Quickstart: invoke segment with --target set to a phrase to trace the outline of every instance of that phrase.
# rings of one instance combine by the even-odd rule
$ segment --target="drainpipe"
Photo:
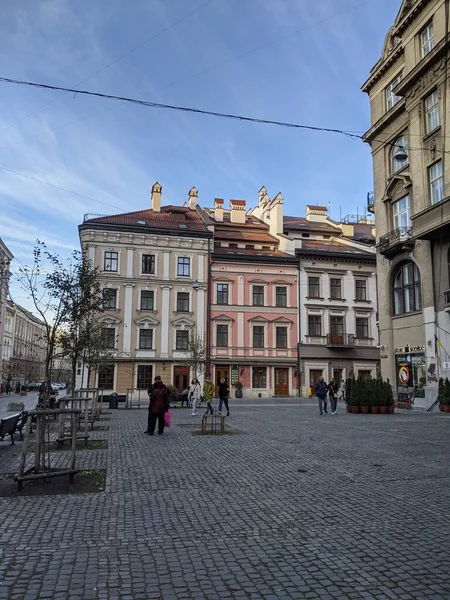
[[[300,273],[300,259],[297,266],[298,276],[298,301],[297,299],[298,307],[298,316],[297,314],[298,322],[298,331],[297,354],[297,380],[298,394],[301,398],[301,358],[300,354],[301,332],[301,296]]]
[[[212,375],[211,370],[210,358],[211,354],[211,334],[210,330],[211,326],[211,302],[212,272],[212,266],[213,262],[212,258],[211,243],[212,239],[210,237],[208,240],[208,264],[207,266],[208,270],[207,283],[206,302],[207,302],[206,319],[207,320],[206,327],[206,375]]]

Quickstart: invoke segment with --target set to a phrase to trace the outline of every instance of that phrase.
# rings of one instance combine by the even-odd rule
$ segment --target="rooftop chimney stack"
[[[193,186],[189,192],[188,199],[188,204],[190,209],[195,210],[197,205],[198,194],[198,190],[194,187]]]
[[[328,218],[328,211],[327,207],[311,205],[306,205],[306,220],[310,222],[326,222]]]
[[[223,222],[223,207],[224,201],[223,199],[215,198],[214,203],[215,210],[214,211],[214,216],[215,220],[219,222]]]
[[[245,200],[230,200],[230,209],[231,207],[230,215],[230,219],[231,223],[245,224],[246,220],[246,204]]]
[[[155,212],[161,212],[161,203],[162,187],[157,181],[152,187],[151,191],[151,195],[152,209]]]
[[[284,199],[281,193],[278,193],[273,199],[269,205],[270,217],[269,223],[270,229],[270,233],[275,236],[283,233],[283,201]]]

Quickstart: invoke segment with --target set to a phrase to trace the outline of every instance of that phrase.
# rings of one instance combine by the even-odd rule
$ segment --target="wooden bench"
[[[3,440],[6,435],[11,435],[11,444],[14,445],[14,434],[17,428],[17,425],[22,414],[18,414],[8,417],[6,417],[0,420],[0,439]]]
[[[216,433],[225,434],[225,416],[216,414],[202,414],[201,433],[204,434],[208,433],[208,429],[213,434],[218,434]],[[208,426],[208,420],[210,420],[210,429]]]

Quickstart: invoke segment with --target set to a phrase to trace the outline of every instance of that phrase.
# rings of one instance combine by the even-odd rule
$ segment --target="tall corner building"
[[[430,407],[436,399],[439,378],[450,376],[450,162],[446,141],[450,136],[449,109],[449,3],[445,0],[403,0],[394,24],[387,33],[381,56],[361,89],[370,97],[371,127],[364,138],[372,147],[374,182],[374,193],[369,207],[376,215],[379,322],[382,375],[389,379],[397,392],[414,392],[416,405]]]

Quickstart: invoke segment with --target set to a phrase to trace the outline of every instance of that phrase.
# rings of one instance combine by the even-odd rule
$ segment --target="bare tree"
[[[189,332],[187,348],[185,351],[185,357],[180,362],[192,369],[194,377],[196,378],[203,373],[205,367],[206,355],[206,345],[203,336],[198,333],[197,329],[194,326]]]
[[[72,385],[75,385],[76,366],[85,346],[89,323],[95,313],[102,310],[103,306],[99,277],[99,272],[81,252],[74,251],[65,263],[58,255],[49,252],[44,242],[37,241],[33,252],[34,261],[31,267],[21,267],[19,279],[23,288],[29,295],[37,312],[44,323],[46,343],[45,376],[48,386],[51,379],[52,362],[57,349],[61,348],[62,354],[70,358],[72,374]]]

